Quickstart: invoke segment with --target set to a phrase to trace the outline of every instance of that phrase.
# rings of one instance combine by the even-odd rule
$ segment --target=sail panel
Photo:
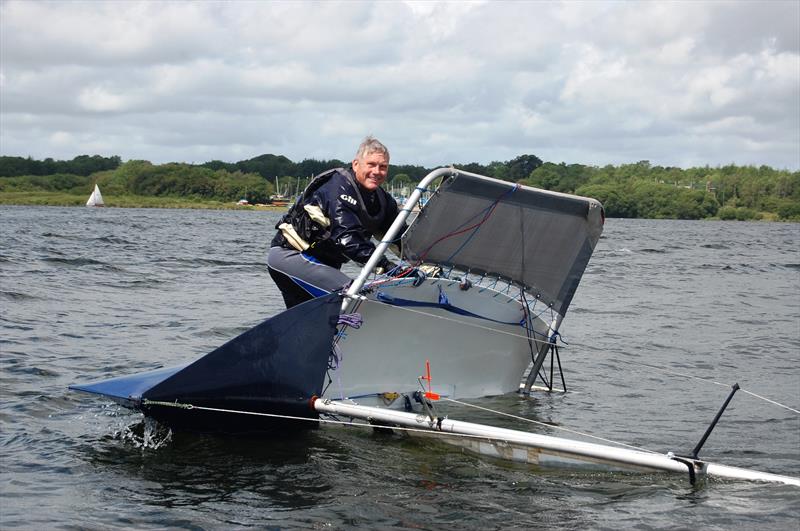
[[[553,306],[554,310],[564,316],[602,230],[604,217],[602,205],[593,199],[547,191],[459,171],[456,175],[445,180],[403,237],[403,255],[410,262],[421,261],[459,268],[480,275],[498,276],[524,286],[534,296]]]
[[[162,368],[147,372],[113,378],[105,380],[83,384],[76,384],[69,386],[70,389],[105,396],[110,398],[124,406],[132,408],[138,408],[140,404],[143,393],[162,381],[183,369],[185,365],[174,367]]]
[[[306,400],[321,393],[341,304],[341,295],[334,293],[304,303],[278,314],[245,332],[143,393],[143,398],[150,400],[188,402],[196,405],[235,404],[256,411],[282,411],[293,404],[300,405],[303,411],[307,410]]]
[[[99,187],[96,183],[94,189],[87,202],[85,206],[104,206],[104,201],[100,191]]]
[[[106,396],[127,407],[142,410],[155,417],[177,423],[199,424],[203,421],[191,416],[181,419],[183,410],[165,407],[164,403],[181,403],[207,407],[221,407],[274,414],[313,416],[313,411],[308,406],[308,399],[321,393],[341,304],[341,296],[336,292],[296,306],[264,321],[192,363],[178,367],[167,368],[85,384],[71,385],[70,389]]]

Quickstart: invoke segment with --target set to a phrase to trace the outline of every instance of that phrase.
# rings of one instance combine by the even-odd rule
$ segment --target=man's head
[[[367,136],[360,145],[352,164],[353,169],[357,182],[365,189],[371,191],[376,189],[385,182],[388,174],[389,158],[389,151],[383,144],[372,136]]]

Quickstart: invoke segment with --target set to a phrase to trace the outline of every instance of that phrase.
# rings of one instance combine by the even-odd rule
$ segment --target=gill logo
[[[354,206],[358,205],[357,204],[357,201],[353,198],[350,196],[346,194],[341,194],[339,198],[349,203]]]

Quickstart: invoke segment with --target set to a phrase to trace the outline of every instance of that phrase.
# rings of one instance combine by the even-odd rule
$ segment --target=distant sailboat
[[[97,184],[96,183],[93,191],[86,203],[86,207],[101,207],[105,206],[103,198]]]
[[[270,196],[270,205],[278,207],[284,207],[289,206],[291,201],[286,195],[281,193],[278,178],[276,175],[275,181],[276,193]],[[288,189],[288,183],[287,185],[287,191]]]

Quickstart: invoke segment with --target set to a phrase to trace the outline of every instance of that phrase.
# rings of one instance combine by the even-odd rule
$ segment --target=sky
[[[280,1],[113,1],[0,1],[0,154],[65,160],[86,153],[163,162],[239,161],[270,152],[298,162],[306,158],[351,160],[362,138],[373,134],[390,148],[392,163],[433,167],[457,163],[504,161],[529,153],[549,162],[601,166],[648,160],[656,166],[768,165],[780,169],[800,170],[800,1],[564,1],[447,2],[405,1],[286,2]]]

